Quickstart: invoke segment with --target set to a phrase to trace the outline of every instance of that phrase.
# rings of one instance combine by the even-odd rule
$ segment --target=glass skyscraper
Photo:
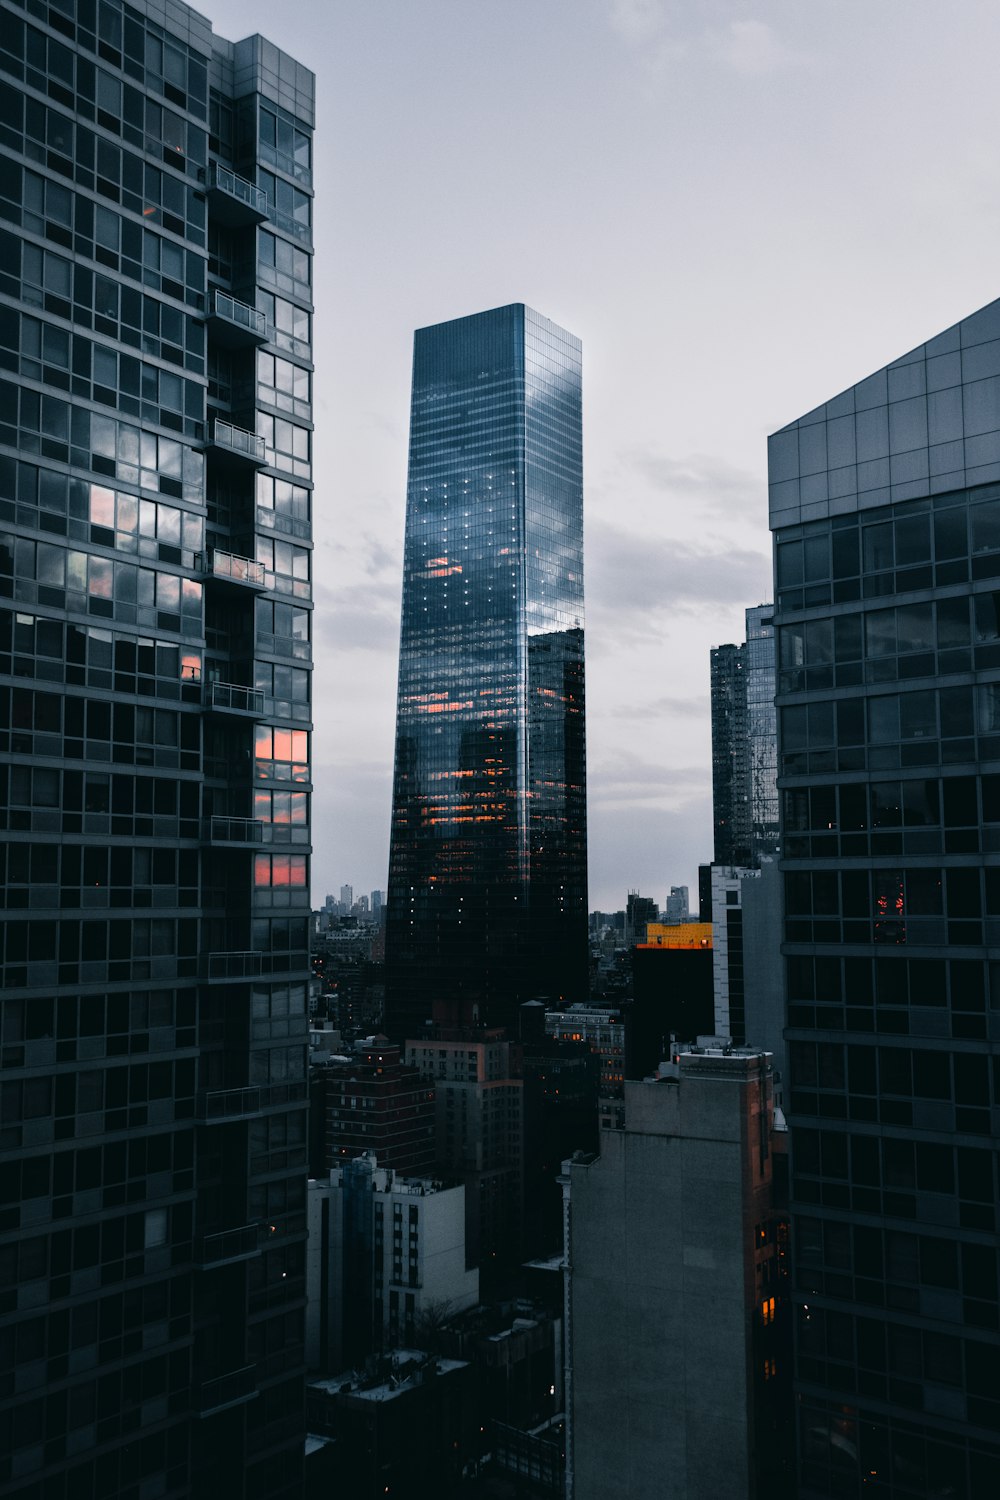
[[[778,803],[776,779],[775,653],[772,605],[764,604],[746,609],[746,641],[740,645],[728,644],[711,649],[710,660],[714,845],[715,864],[757,868],[761,857],[775,851],[778,837]]]
[[[580,341],[525,306],[516,304],[420,330],[415,337],[387,933],[387,1026],[395,1037],[418,1035],[428,1020],[513,1025],[519,1004],[540,995],[559,1002],[586,998],[587,972],[581,381]]]
[[[789,1064],[799,1475],[802,1499],[878,1494],[893,1500],[973,1500],[1000,1492],[1000,1305],[998,1301],[998,1144],[1000,1117],[1000,302],[995,302],[775,434],[770,441],[770,505],[776,548],[779,741]]]
[[[312,74],[258,35],[231,45],[179,0],[0,0],[0,815],[4,898],[0,1104],[0,1490],[21,1500],[222,1495],[251,1500],[301,1494],[306,1120],[305,1069],[308,900]]]

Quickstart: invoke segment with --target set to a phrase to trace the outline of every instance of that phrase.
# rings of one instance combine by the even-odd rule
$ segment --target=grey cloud
[[[703,721],[707,720],[710,709],[710,702],[707,695],[694,695],[690,697],[668,696],[634,703],[626,707],[611,709],[601,713],[597,717],[619,720],[642,721],[650,720],[667,721],[674,717],[694,718]]]
[[[589,606],[593,612],[614,611],[624,619],[638,611],[680,610],[688,612],[716,605],[732,606],[734,600],[749,605],[767,598],[771,588],[769,556],[746,548],[708,550],[685,542],[634,534],[605,522],[591,522],[587,536],[587,582]]]
[[[315,590],[317,617],[321,624],[318,634],[339,649],[350,647],[376,651],[393,650],[399,646],[399,607],[400,593],[398,579],[381,582],[375,581],[342,585],[333,582],[317,583]]]
[[[666,23],[666,8],[663,0],[612,0],[609,15],[611,26],[631,44],[639,45],[650,41],[662,31]]]
[[[676,766],[665,756],[664,761],[651,761],[622,750],[610,760],[589,764],[588,769],[588,798],[592,803],[606,807],[610,805],[634,805],[650,803],[666,807],[682,805],[691,800],[690,792],[700,796],[704,794],[707,770],[700,766]]]
[[[766,488],[763,480],[751,473],[714,456],[698,453],[681,458],[672,457],[653,445],[625,450],[619,457],[620,469],[625,475],[636,474],[667,495],[696,503],[704,510],[732,514],[735,503],[751,516],[758,515],[766,522]],[[615,482],[621,483],[621,473]]]
[[[705,41],[711,54],[732,71],[745,76],[762,76],[793,67],[807,65],[812,62],[811,56],[792,47],[781,40],[770,26],[758,20],[748,18],[743,20],[734,20],[723,30],[706,32]]]
[[[640,57],[643,69],[650,74],[658,73],[681,57],[699,54],[721,68],[745,77],[766,76],[788,68],[812,64],[814,57],[783,40],[768,23],[751,17],[736,18],[700,29],[691,25],[694,14],[672,0],[612,0],[609,12],[609,24]],[[705,9],[719,13],[729,8],[723,0]]]

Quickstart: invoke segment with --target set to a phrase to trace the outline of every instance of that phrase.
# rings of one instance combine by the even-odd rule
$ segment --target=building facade
[[[746,700],[743,651],[740,646],[729,643],[712,649],[710,656],[710,695],[712,751],[714,862],[727,865],[747,864],[749,860],[749,822],[746,729]]]
[[[689,888],[685,886],[671,886],[668,895],[662,919],[669,922],[687,923],[690,919],[689,902]]]
[[[178,0],[62,0],[32,5],[0,3],[0,699],[0,798],[6,907],[2,961],[3,1208],[0,1212],[4,1346],[0,1488],[17,1497],[233,1495],[241,1500],[299,1494],[302,1456],[308,921],[311,173],[314,76],[258,35],[232,45]]]
[[[785,1065],[784,1030],[785,1023],[783,965],[777,960],[783,937],[782,876],[775,858],[763,855],[756,869],[712,866],[714,1027],[716,1036],[729,1038],[738,1045],[753,1045],[771,1053],[775,1103],[782,1106]]]
[[[771,522],[776,546],[779,741],[785,920],[797,1356],[801,1496],[857,1495],[870,1484],[888,1497],[979,1497],[1000,1488],[997,1187],[1000,889],[1000,302],[994,302],[783,429],[770,439]]]
[[[563,1011],[549,1011],[545,1013],[544,1024],[545,1035],[562,1042],[585,1043],[599,1061],[599,1083],[601,1095],[620,1097],[623,1090],[624,1078],[625,1029],[621,1008],[575,1005]]]
[[[361,1154],[374,1153],[382,1167],[406,1177],[423,1177],[431,1172],[435,1159],[435,1092],[415,1067],[402,1063],[400,1048],[389,1045],[382,1037],[355,1043],[351,1054],[318,1061],[310,1070],[311,1110],[320,1113],[315,1129],[321,1142],[322,1166],[324,1173]]]
[[[673,1053],[672,1039],[679,1043],[693,1042],[700,1036],[713,1035],[714,1017],[713,978],[713,926],[701,922],[673,925],[649,924],[646,941],[633,950],[632,998],[622,1005],[625,1028],[625,1079],[640,1080],[656,1072],[658,1064]]]
[[[330,1376],[350,1365],[360,1368],[371,1353],[414,1341],[421,1347],[439,1322],[478,1303],[479,1271],[465,1266],[465,1188],[460,1184],[404,1176],[379,1166],[375,1155],[365,1155],[309,1183],[307,1361],[310,1370]]]
[[[580,341],[520,303],[418,331],[415,340],[387,931],[387,1029],[394,1040],[412,1037],[432,1018],[451,1023],[515,1024],[520,1003],[541,995],[558,1002],[586,997],[587,973]]]
[[[568,1160],[569,1204],[566,1262],[569,1270],[570,1429],[568,1435],[567,1492],[579,1500],[657,1496],[687,1500],[788,1496],[786,1402],[779,1394],[787,1377],[782,1342],[783,1240],[773,1192],[773,1111],[767,1055],[751,1051],[685,1050],[647,1081],[626,1083],[623,1123],[601,1131],[600,1156]],[[614,1392],[614,1438],[608,1435],[608,1392]]]
[[[487,1282],[492,1274],[516,1262],[521,1252],[524,1208],[524,1090],[519,1046],[507,1040],[504,1029],[438,1029],[406,1043],[405,1058],[434,1087],[436,1116],[436,1165],[439,1172],[464,1182],[466,1189],[466,1251],[469,1265],[479,1265]]]
[[[775,660],[773,606],[766,604],[746,609],[746,642],[719,646],[710,652],[714,843],[714,863],[729,866],[752,867],[778,847],[778,799],[776,781]]]

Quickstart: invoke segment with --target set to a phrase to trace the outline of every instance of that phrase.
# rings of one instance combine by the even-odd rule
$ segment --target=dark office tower
[[[778,816],[776,779],[775,674],[773,608],[767,604],[746,609],[746,642],[739,645],[729,644],[712,649],[710,656],[714,830],[714,863],[730,866],[757,867],[762,856],[773,852],[777,843]]]
[[[2,1106],[0,1490],[21,1500],[211,1495],[253,1500],[299,1494],[302,1454],[309,661],[311,74],[257,35],[234,45],[213,37],[209,22],[177,1],[60,0],[26,5],[0,0],[0,810],[6,916],[2,957]]]
[[[747,800],[747,770],[745,666],[742,648],[733,643],[711,649],[710,658],[710,694],[712,743],[714,863],[731,865],[749,864],[749,810]]]
[[[972,1499],[1000,1492],[1000,1414],[997,1251],[998,1048],[1000,1024],[1000,302],[995,302],[777,433],[770,441],[771,521],[776,543],[781,788],[792,1157],[800,1480],[802,1500],[835,1495]]]
[[[587,998],[587,963],[580,341],[518,303],[417,331],[415,339],[387,932],[387,1029],[396,1040],[419,1035],[428,1020],[514,1026],[522,1001],[544,996],[557,1003]]]

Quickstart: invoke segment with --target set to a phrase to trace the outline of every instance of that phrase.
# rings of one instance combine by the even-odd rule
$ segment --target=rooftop
[[[430,1356],[420,1351],[397,1349],[378,1362],[384,1373],[383,1378],[372,1378],[354,1369],[330,1379],[308,1381],[308,1388],[331,1396],[348,1395],[370,1401],[389,1401],[440,1374],[446,1374],[468,1367],[468,1362],[437,1356]]]

